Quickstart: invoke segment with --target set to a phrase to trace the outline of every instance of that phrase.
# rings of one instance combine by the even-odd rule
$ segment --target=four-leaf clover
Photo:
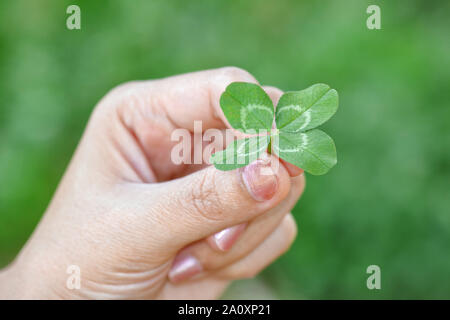
[[[209,160],[217,169],[226,171],[242,167],[257,159],[268,149],[280,158],[297,166],[314,175],[326,174],[337,162],[335,145],[331,137],[316,128],[331,118],[338,109],[338,92],[325,84],[315,84],[304,90],[284,93],[279,100],[275,113],[271,100],[264,90],[257,84],[242,82],[235,82],[230,84],[220,97],[220,104],[224,114],[232,127],[248,135],[246,138],[234,141],[224,150],[214,153]],[[272,129],[274,117],[275,117],[276,129]]]

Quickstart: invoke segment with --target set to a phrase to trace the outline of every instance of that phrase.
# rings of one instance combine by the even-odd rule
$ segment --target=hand
[[[280,160],[270,155],[242,169],[224,172],[207,165],[174,164],[171,160],[171,149],[177,142],[171,141],[171,133],[178,127],[193,131],[194,120],[202,121],[203,131],[210,128],[227,129],[219,104],[220,95],[228,84],[234,81],[257,82],[250,74],[240,69],[228,68],[198,72],[159,80],[131,82],[115,88],[103,98],[95,109],[73,158],[42,220],[14,263],[0,273],[0,296],[6,298],[116,298],[139,299],[218,298],[231,280],[252,277],[288,249],[296,235],[296,226],[290,212],[304,189],[304,177],[301,170],[285,163],[269,175],[260,175],[261,168],[270,168],[270,162]],[[69,289],[66,284],[70,275],[66,271],[71,264],[80,268],[81,289]],[[276,103],[282,92],[273,87],[263,87]]]

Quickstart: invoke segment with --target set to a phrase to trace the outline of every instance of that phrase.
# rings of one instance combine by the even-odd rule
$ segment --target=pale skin
[[[179,127],[193,131],[194,121],[202,121],[203,131],[211,128],[226,129],[227,125],[219,106],[219,97],[229,83],[236,81],[256,82],[255,78],[241,68],[227,67],[156,80],[130,82],[113,89],[96,106],[77,149],[51,202],[38,226],[14,262],[0,272],[0,298],[9,299],[218,299],[232,280],[253,277],[287,250],[297,236],[296,224],[290,212],[304,190],[305,182],[302,170],[282,161],[277,170],[270,175],[260,175],[260,167],[268,167],[268,162],[280,161],[272,155],[243,169],[223,172],[210,165],[175,165],[170,158],[171,149],[178,142],[170,141],[171,132]],[[69,289],[66,284],[69,275],[66,271],[69,265],[77,265],[81,271],[81,289]],[[283,92],[273,87],[264,87],[275,104]]]

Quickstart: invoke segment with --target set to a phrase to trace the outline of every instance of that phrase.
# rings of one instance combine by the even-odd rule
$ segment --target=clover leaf
[[[229,85],[221,96],[220,101],[221,108],[230,124],[234,129],[247,133],[262,129],[270,129],[272,125],[274,116],[274,110],[272,102],[270,98],[262,88],[257,84],[241,82],[234,82]]]
[[[244,166],[258,159],[262,153],[266,151],[269,144],[270,136],[267,135],[263,136],[259,136],[236,140],[223,151],[219,151],[213,154],[210,159],[210,162],[214,163],[216,168],[224,171],[231,170]]]
[[[253,83],[235,82],[230,84],[220,98],[220,105],[228,121],[233,128],[247,134],[255,133],[259,130],[259,135],[237,140],[222,151],[216,152],[211,156],[210,161],[218,170],[232,170],[246,165],[257,159],[269,148],[280,158],[297,166],[312,174],[317,175],[326,174],[337,162],[336,149],[332,138],[322,131],[314,128],[319,126],[331,118],[338,109],[338,96],[337,91],[324,84],[315,84],[304,90],[284,93],[280,99],[274,114],[272,101],[261,87]],[[270,130],[275,116],[276,130]]]

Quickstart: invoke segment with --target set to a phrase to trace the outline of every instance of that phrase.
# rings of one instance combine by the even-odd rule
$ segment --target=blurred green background
[[[231,287],[226,297],[258,298],[263,297],[286,298],[450,298],[450,44],[449,1],[381,1],[377,0],[315,1],[60,1],[11,1],[0,1],[0,266],[5,266],[13,259],[40,219],[71,157],[94,105],[112,87],[129,80],[155,78],[204,69],[233,65],[249,70],[261,83],[278,86],[284,90],[298,90],[317,82],[328,83],[340,92],[340,111],[324,128],[336,141],[339,163],[329,174],[319,177],[307,176],[307,189],[294,211],[299,227],[299,236],[291,250],[254,280],[241,281]],[[66,7],[74,3],[81,7],[82,30],[66,30]],[[373,263],[381,267],[382,290],[368,290],[366,268]],[[366,9],[372,3],[381,7],[382,30],[368,30]]]

